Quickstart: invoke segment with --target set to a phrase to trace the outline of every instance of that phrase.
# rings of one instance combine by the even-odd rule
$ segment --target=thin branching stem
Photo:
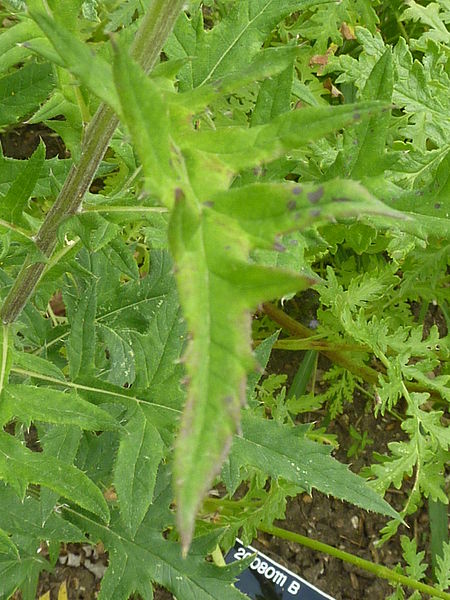
[[[379,380],[379,371],[371,367],[357,363],[349,356],[349,353],[340,349],[333,349],[333,345],[329,343],[329,349],[325,350],[318,347],[317,350],[332,362],[343,367],[369,384],[376,385]],[[295,337],[307,339],[315,335],[312,331],[291,317],[271,303],[267,302],[262,305],[262,311],[285,330]],[[414,382],[406,382],[405,389],[410,392],[428,392],[432,398],[439,398],[439,394],[435,390],[429,389],[418,383]],[[388,366],[388,361],[386,357],[382,358],[383,368]],[[363,345],[360,350],[364,351],[365,347]]]

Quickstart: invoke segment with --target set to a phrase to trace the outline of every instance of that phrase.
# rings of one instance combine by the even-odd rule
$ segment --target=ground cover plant
[[[102,543],[110,555],[99,598],[124,600],[134,593],[151,600],[155,583],[182,599],[243,598],[232,582],[249,561],[224,567],[222,557],[238,534],[246,543],[263,530],[355,562],[394,583],[392,598],[405,598],[404,585],[435,598],[449,598],[450,547],[446,533],[449,380],[450,114],[448,2],[341,0],[235,0],[219,1],[12,0],[0,2],[0,127],[7,133],[38,125],[58,139],[63,152],[50,157],[50,142],[41,140],[26,161],[0,156],[0,270],[2,305],[0,392],[0,598],[9,598],[19,589],[24,599],[34,599],[40,573],[56,564],[61,542]],[[314,489],[390,518],[379,536],[386,541],[425,502],[430,506],[432,573],[412,535],[401,538],[406,567],[392,571],[274,526],[283,516],[287,499]],[[356,392],[364,394],[375,415],[393,414],[402,421],[403,440],[393,442],[358,475],[332,456],[333,440],[313,415],[326,414],[325,424],[344,411]],[[273,348],[306,352],[291,386],[283,376],[263,376]],[[311,287],[316,295],[309,328],[286,310],[290,299]],[[372,440],[354,424],[349,459],[369,447]],[[404,504],[395,510],[383,497],[388,488],[406,488]],[[316,369],[318,353],[330,361],[320,377]],[[430,306],[440,317],[430,321]]]

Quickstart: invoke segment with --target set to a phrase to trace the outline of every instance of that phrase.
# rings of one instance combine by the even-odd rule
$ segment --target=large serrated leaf
[[[297,10],[303,10],[328,1],[326,0],[250,0],[246,2],[234,2],[226,15],[211,31],[205,31],[200,12],[190,18],[186,14],[180,17],[165,47],[165,52],[172,58],[193,57],[192,62],[183,69],[180,75],[181,90],[196,88],[227,74],[240,70],[251,62],[272,30],[284,17]]]
[[[251,353],[249,324],[250,310],[260,301],[311,285],[311,280],[291,273],[251,265],[246,262],[249,249],[248,242],[227,220],[222,221],[213,215],[205,216],[197,225],[189,208],[179,201],[172,216],[170,236],[178,272],[177,279],[185,316],[192,338],[186,353],[186,368],[189,380],[188,398],[176,451],[176,461],[174,469],[177,494],[179,525],[186,542],[191,535],[195,512],[214,475],[218,471],[230,445],[232,434],[238,429],[240,408],[244,401],[247,374],[254,365]]]
[[[320,184],[308,183],[297,184],[285,182],[281,183],[259,183],[232,189],[226,192],[221,192],[211,197],[210,206],[211,210],[231,217],[237,221],[242,229],[248,233],[254,245],[270,247],[274,236],[280,233],[306,228],[312,225],[318,225],[339,219],[346,219],[368,215],[381,215],[386,218],[407,221],[408,217],[382,203],[356,181],[337,179]]]
[[[234,469],[251,465],[276,478],[280,477],[303,487],[308,490],[315,488],[326,494],[342,499],[368,510],[398,518],[397,512],[360,477],[350,471],[347,466],[330,457],[330,448],[311,441],[292,426],[284,426],[274,421],[256,416],[247,411],[243,415],[242,426],[243,434],[235,437],[230,457],[230,463]]]
[[[13,417],[17,417],[23,422],[28,424],[33,420],[57,424],[75,425],[83,429],[94,431],[99,430],[119,430],[119,424],[105,411],[79,397],[76,393],[63,392],[47,388],[16,384],[10,384],[4,387],[0,409],[0,420],[3,424],[7,422]]]
[[[106,502],[100,490],[78,469],[52,457],[48,457],[42,453],[32,452],[11,436],[5,433],[0,433],[0,477],[13,485],[17,491],[24,492],[24,485],[32,483],[46,486],[73,502],[97,515],[104,521],[109,521],[109,510]]]
[[[114,469],[114,484],[118,495],[121,517],[124,524],[133,537],[140,525],[152,501],[158,467],[163,456],[163,443],[157,430],[146,418],[142,410],[138,406],[129,419],[121,439]]]
[[[33,62],[29,62],[20,69],[16,70],[0,79],[0,126],[16,123],[24,116],[30,113],[40,105],[49,95],[54,85],[53,71],[52,66],[48,63],[39,64]]]
[[[165,484],[163,490],[158,483],[154,501],[136,534],[132,537],[115,513],[109,528],[87,520],[82,516],[71,513],[70,517],[76,524],[85,529],[95,538],[101,539],[109,553],[109,566],[103,579],[99,596],[99,600],[127,600],[131,594],[138,593],[146,600],[153,599],[152,581],[170,590],[177,598],[185,600],[244,600],[244,596],[231,584],[244,566],[238,563],[224,567],[219,567],[205,560],[205,556],[215,548],[219,540],[217,533],[196,539],[188,556],[183,558],[179,543],[164,539],[162,532],[168,527],[173,527],[173,516],[168,508],[172,500],[172,493],[167,473],[163,473]]]

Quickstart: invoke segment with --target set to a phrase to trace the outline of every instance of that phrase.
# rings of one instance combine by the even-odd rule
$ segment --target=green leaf
[[[8,555],[11,557],[19,558],[19,552],[17,547],[11,539],[9,535],[2,529],[0,529],[0,555]]]
[[[394,207],[407,212],[411,220],[403,229],[426,240],[449,240],[450,234],[450,149],[439,163],[434,179],[426,188],[403,193],[395,197],[386,199],[387,203]]]
[[[101,491],[78,469],[52,457],[48,457],[42,453],[31,452],[16,439],[5,433],[0,433],[0,477],[16,488],[24,491],[24,487],[29,483],[44,485],[73,502],[97,515],[106,522],[109,518],[109,510]]]
[[[436,576],[438,583],[439,588],[442,590],[447,590],[450,585],[450,543],[445,543],[443,547],[443,556],[437,556],[437,563]]]
[[[368,174],[372,177],[384,172],[388,165],[388,158],[385,152],[385,145],[391,118],[390,113],[386,111],[361,122],[355,126],[351,132],[345,135],[344,149],[338,156],[336,161],[327,173],[327,178],[345,175],[356,180],[364,179]],[[379,100],[387,103],[391,101],[393,90],[393,71],[391,50],[388,48],[374,66],[366,82],[362,95],[363,100]]]
[[[251,126],[259,125],[270,122],[273,118],[290,110],[290,99],[293,80],[293,63],[291,63],[280,73],[275,77],[268,78],[262,84],[259,91],[254,111],[253,111],[250,122]]]
[[[156,83],[146,76],[142,69],[122,52],[115,52],[114,69],[114,78],[121,105],[120,111],[133,136],[144,167],[144,173],[151,173],[151,189],[164,201],[172,188],[171,183],[173,170],[171,165],[169,131],[169,107]]]
[[[377,493],[369,487],[365,480],[350,471],[347,466],[338,462],[330,456],[331,448],[311,441],[295,427],[282,425],[276,422],[252,415],[245,410],[242,422],[242,435],[234,438],[230,461],[233,469],[251,465],[274,478],[283,478],[310,491],[313,487],[324,493],[349,502],[367,510],[398,518],[397,512]]]
[[[296,46],[267,48],[260,51],[249,65],[240,71],[225,75],[214,81],[178,95],[173,101],[189,107],[192,111],[204,108],[210,103],[217,99],[218,94],[228,94],[254,82],[264,79],[258,99],[257,110],[267,110],[266,102],[273,103],[277,108],[271,110],[273,117],[289,109],[290,88],[292,84],[293,70],[293,62],[299,51]],[[260,120],[256,125],[271,119]],[[274,101],[269,95],[274,91]]]
[[[183,150],[194,148],[198,151],[214,155],[235,172],[254,165],[260,161],[272,159],[285,155],[290,150],[303,147],[310,142],[341,128],[378,113],[386,108],[383,104],[376,102],[368,102],[359,104],[330,107],[312,107],[281,114],[269,123],[249,128],[236,126],[211,130],[205,130],[185,132],[179,143]]]
[[[163,455],[163,443],[157,430],[146,418],[142,410],[138,406],[129,419],[121,439],[114,469],[114,484],[118,495],[121,517],[124,524],[133,538],[141,524],[152,501],[158,467]]]
[[[82,399],[75,393],[58,391],[52,389],[19,384],[9,384],[4,388],[0,410],[0,418],[2,423],[6,423],[13,417],[17,417],[24,423],[29,424],[33,420],[59,424],[75,425],[84,429],[92,431],[103,430],[119,430],[119,425],[110,415],[100,408]]]
[[[23,217],[23,213],[26,208],[30,197],[40,176],[44,162],[45,156],[45,147],[41,141],[33,154],[26,162],[22,171],[1,200],[0,213],[1,218],[16,224],[23,225],[27,225],[27,221]]]
[[[114,240],[118,234],[119,228],[116,224],[112,223],[96,213],[89,212],[70,217],[60,228],[59,235],[60,239],[63,239],[65,235],[71,237],[79,236],[86,248],[92,252],[96,252]]]
[[[76,426],[60,425],[46,425],[44,429],[41,423],[37,425],[41,445],[47,456],[52,456],[70,465],[74,462],[80,442],[82,434],[82,429]],[[58,493],[44,487],[40,490],[40,504],[42,523],[45,523],[47,519],[51,516],[58,498]]]
[[[22,44],[42,35],[39,29],[31,20],[27,19],[18,22],[14,25],[2,30],[0,38],[0,73],[6,72],[12,67],[22,62],[30,55],[30,51],[25,47]]]
[[[49,40],[65,66],[76,76],[80,79],[85,86],[94,91],[99,98],[112,107],[117,113],[118,109],[117,95],[112,82],[111,65],[103,58],[98,55],[93,54],[89,46],[79,40],[61,24],[47,15],[34,10],[30,12],[33,19]]]
[[[422,34],[418,40],[414,40],[414,47],[421,49],[426,49],[427,43],[430,39],[434,41],[449,45],[450,43],[450,34],[444,23],[449,23],[448,3],[444,1],[439,3],[433,2],[426,6],[422,6],[413,0],[408,0],[408,6],[400,17],[404,21],[421,21],[426,27],[426,31]]]
[[[64,382],[65,378],[63,372],[51,362],[36,355],[30,353],[13,350],[11,354],[14,370],[19,369],[27,373],[31,372],[53,378]]]
[[[172,498],[170,485],[162,490],[158,490],[155,498],[135,536],[131,537],[129,533],[118,518],[114,515],[110,526],[106,527],[91,521],[87,521],[82,515],[70,515],[80,527],[86,528],[95,539],[101,539],[109,553],[109,566],[102,580],[99,600],[127,600],[134,592],[140,594],[144,600],[153,599],[152,582],[162,585],[178,597],[186,600],[244,600],[244,596],[232,585],[233,580],[242,569],[243,565],[236,563],[221,568],[205,560],[205,556],[215,548],[218,542],[218,537],[216,533],[195,540],[188,556],[183,558],[179,543],[164,539],[163,530],[173,525],[173,518],[168,508]]]
[[[20,69],[16,70],[0,79],[0,126],[10,125],[17,122],[22,118],[30,114],[47,98],[54,86],[53,71],[52,66],[48,63],[39,64],[34,62],[29,62]]]
[[[188,329],[192,335],[185,357],[189,386],[188,397],[176,448],[174,474],[176,487],[179,525],[184,544],[188,546],[193,529],[195,512],[214,475],[218,472],[231,444],[231,436],[238,428],[241,406],[245,399],[246,375],[253,367],[249,331],[249,310],[262,300],[307,287],[311,280],[289,272],[285,272],[246,263],[249,247],[244,236],[235,227],[233,223],[219,218],[211,212],[204,213],[202,220],[197,219],[191,207],[181,200],[175,205],[170,228],[170,239],[178,272],[177,281]]]
[[[111,251],[111,258],[120,269],[122,273],[135,280],[139,280],[139,270],[136,262],[126,243],[124,242],[122,238],[117,236],[109,242],[109,247]]]
[[[232,189],[212,196],[208,204],[212,211],[232,217],[249,236],[255,246],[272,247],[274,237],[280,233],[306,228],[313,225],[318,225],[339,219],[346,219],[357,216],[382,214],[384,218],[407,220],[402,214],[388,207],[379,201],[358,183],[350,180],[335,179],[318,185],[313,183],[259,183]]]
[[[87,542],[86,538],[82,531],[72,524],[64,520],[61,515],[53,511],[46,520],[42,521],[39,501],[28,495],[21,503],[10,487],[0,484],[0,503],[3,509],[0,514],[0,528],[7,534],[11,544],[13,539],[19,555],[12,549],[7,553],[0,549],[0,596],[7,599],[17,588],[21,587],[23,593],[25,585],[28,591],[28,598],[35,598],[39,572],[49,568],[49,561],[38,552],[43,539],[51,546],[56,544],[59,548],[60,542]]]
[[[210,31],[205,31],[200,10],[190,18],[186,15],[181,15],[164,49],[170,58],[194,57],[191,63],[184,68],[180,74],[180,90],[184,90],[199,87],[224,75],[239,71],[251,62],[274,27],[285,17],[297,10],[303,10],[322,3],[327,0],[250,0],[246,2],[234,2],[223,19]]]
[[[84,376],[94,369],[95,339],[96,341],[94,320],[97,306],[96,285],[96,281],[91,281],[85,289],[81,291],[81,297],[76,299],[76,307],[70,308],[70,304],[67,300],[67,292],[64,296],[68,310],[71,328],[67,343],[67,351],[69,362],[71,380],[75,380],[82,372]]]

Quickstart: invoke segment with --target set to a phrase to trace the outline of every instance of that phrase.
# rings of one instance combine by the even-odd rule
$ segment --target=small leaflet
[[[234,585],[252,600],[321,600],[325,599],[334,600],[331,596],[321,591],[305,580],[282,566],[251,546],[244,546],[238,538],[235,544],[225,558],[226,563],[230,563],[236,560],[241,560],[254,554],[256,555],[249,567],[242,572]]]

